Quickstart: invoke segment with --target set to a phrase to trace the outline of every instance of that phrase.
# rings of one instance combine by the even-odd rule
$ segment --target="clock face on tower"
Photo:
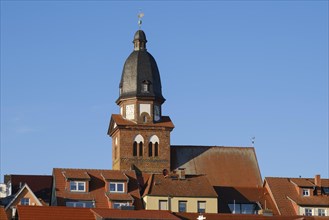
[[[126,105],[126,118],[129,119],[134,119],[134,105],[132,104],[128,105]]]
[[[160,106],[156,105],[154,105],[154,119],[155,121],[159,121],[160,119]]]

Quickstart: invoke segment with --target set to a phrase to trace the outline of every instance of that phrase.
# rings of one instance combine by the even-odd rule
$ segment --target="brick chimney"
[[[321,176],[319,175],[315,175],[314,181],[315,185],[315,191],[316,195],[321,195],[322,192],[321,187]]]
[[[318,173],[318,175],[315,175],[315,182],[314,182],[317,187],[321,187],[321,177]]]

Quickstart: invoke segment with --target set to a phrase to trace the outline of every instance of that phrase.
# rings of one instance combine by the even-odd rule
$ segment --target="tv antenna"
[[[139,29],[141,29],[142,21],[143,16],[144,18],[144,14],[145,13],[141,12],[141,10],[139,10],[138,17],[138,23]]]
[[[255,141],[255,136],[254,136],[250,138],[252,146],[253,147],[254,147]]]

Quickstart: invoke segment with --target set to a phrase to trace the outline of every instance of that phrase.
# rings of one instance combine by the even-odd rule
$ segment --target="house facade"
[[[321,179],[320,175],[316,175],[315,178],[284,178],[266,177],[264,182],[264,186],[269,192],[274,201],[280,215],[292,215],[315,216],[329,216],[329,179]]]
[[[146,210],[169,210],[173,212],[182,212],[205,213],[217,213],[218,204],[217,203],[217,194],[204,175],[194,175],[192,176],[183,174],[172,174],[168,175],[158,174],[152,174],[147,183],[143,197],[144,205]],[[183,169],[178,172],[185,172]]]
[[[92,169],[77,169],[55,168],[53,171],[53,176],[54,180],[51,205],[56,206],[78,207],[89,208],[101,208],[124,209],[142,209],[142,204],[140,196],[140,190],[135,172],[135,171],[102,170]]]

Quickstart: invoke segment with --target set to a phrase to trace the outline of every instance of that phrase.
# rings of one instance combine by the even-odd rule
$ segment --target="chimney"
[[[181,180],[185,180],[185,168],[179,168],[179,179]]]
[[[321,187],[321,177],[318,173],[318,175],[315,175],[315,184],[317,187]]]
[[[316,195],[320,195],[322,194],[321,185],[321,177],[318,173],[318,175],[315,175],[314,181],[315,185],[315,193]]]

